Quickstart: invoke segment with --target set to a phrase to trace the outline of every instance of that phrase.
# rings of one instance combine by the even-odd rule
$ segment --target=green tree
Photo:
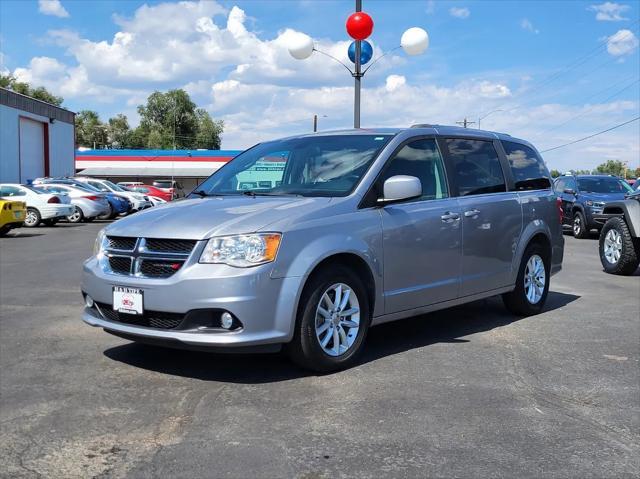
[[[206,110],[200,108],[196,110],[197,126],[197,133],[194,148],[207,149],[220,149],[221,145],[221,137],[225,123],[222,120],[214,121]]]
[[[58,106],[61,106],[64,101],[62,97],[54,95],[43,87],[32,88],[27,82],[18,82],[12,74],[4,75],[0,74],[0,87],[10,89],[20,94]]]
[[[552,169],[550,172],[552,178],[556,178],[562,175],[560,171],[556,169]]]
[[[609,160],[604,163],[598,165],[594,171],[601,174],[610,174],[618,176],[624,176],[626,168],[624,163],[618,160]]]
[[[107,136],[109,145],[113,148],[124,148],[128,147],[131,132],[126,115],[118,114],[116,116],[109,119],[107,127]]]
[[[148,135],[146,145],[147,148],[152,149],[170,149],[166,147],[166,138],[164,138],[162,132],[157,129],[152,129]]]
[[[89,110],[82,110],[76,114],[75,118],[76,134],[76,142],[77,146],[92,147],[98,148],[108,146],[107,126],[102,123],[97,112]]]

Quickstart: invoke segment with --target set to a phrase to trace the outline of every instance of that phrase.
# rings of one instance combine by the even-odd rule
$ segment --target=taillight
[[[60,199],[57,196],[53,196],[46,202],[52,204],[57,204],[61,203]]]
[[[562,205],[562,199],[559,197],[557,197],[556,200],[556,204],[558,212],[559,220],[559,221],[562,226],[564,218],[564,213]]]
[[[92,196],[85,196],[82,198],[88,199],[94,201],[96,201],[100,199],[98,196],[94,196],[90,195]]]

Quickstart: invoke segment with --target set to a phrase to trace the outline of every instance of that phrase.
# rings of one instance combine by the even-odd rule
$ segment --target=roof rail
[[[422,124],[414,124],[409,128],[432,128],[437,126],[438,125],[424,123]]]

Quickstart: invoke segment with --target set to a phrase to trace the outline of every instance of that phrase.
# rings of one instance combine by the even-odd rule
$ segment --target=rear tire
[[[71,223],[78,223],[82,222],[84,218],[84,214],[80,208],[76,206],[73,214],[69,216],[67,216],[67,220]]]
[[[587,226],[586,220],[584,216],[581,211],[576,211],[574,214],[572,227],[573,233],[575,238],[582,239],[586,239],[589,235],[589,230]]]
[[[0,227],[0,237],[4,236],[9,232],[11,228],[10,227],[5,225],[5,226]]]
[[[619,275],[630,275],[634,273],[640,264],[640,256],[628,227],[623,218],[615,217],[609,219],[605,224],[600,233],[599,244],[599,250],[601,262],[606,273]]]
[[[514,290],[508,293],[502,295],[503,301],[508,311],[518,316],[529,316],[537,314],[541,312],[544,306],[548,294],[550,279],[550,259],[548,254],[542,246],[536,242],[528,246],[525,251],[522,258],[516,281],[516,286]],[[540,266],[543,270],[535,269]],[[542,279],[544,284],[540,284]]]
[[[113,219],[116,215],[112,206],[109,203],[109,212],[104,214],[97,217],[100,220],[108,220]]]
[[[370,313],[368,297],[363,283],[354,272],[340,265],[331,265],[313,274],[305,286],[299,305],[293,339],[285,348],[293,362],[304,368],[323,373],[344,369],[353,365],[362,349],[370,323]],[[341,301],[335,301],[339,293]],[[341,316],[345,312],[350,314]],[[336,308],[331,308],[332,303]]]
[[[28,207],[24,223],[24,227],[36,227],[40,224],[41,220],[41,216],[38,210],[35,208]]]

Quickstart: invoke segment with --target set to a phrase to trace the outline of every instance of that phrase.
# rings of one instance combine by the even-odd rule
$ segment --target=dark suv
[[[564,215],[564,225],[572,227],[573,233],[576,238],[585,238],[589,236],[591,230],[595,229],[600,230],[604,224],[603,220],[598,221],[597,216],[601,214],[605,203],[624,199],[625,194],[629,193],[633,190],[623,179],[610,175],[566,175],[555,179],[554,188],[558,196],[562,201],[562,207]]]

